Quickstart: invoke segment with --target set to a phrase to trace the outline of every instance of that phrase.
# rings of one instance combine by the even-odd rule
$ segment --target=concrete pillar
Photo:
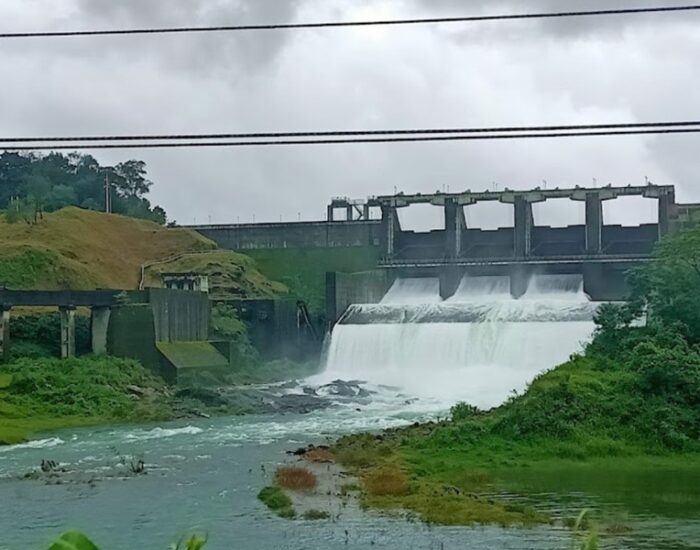
[[[459,205],[452,199],[447,199],[444,208],[445,212],[444,216],[445,220],[445,257],[451,259],[460,256],[461,246],[461,230],[458,213]]]
[[[602,201],[600,194],[596,192],[591,192],[586,194],[585,208],[586,216],[586,253],[590,255],[599,254],[602,252],[603,214]]]
[[[369,220],[370,218],[370,208],[369,204],[364,204],[363,207],[363,212],[362,216],[365,221]]]
[[[330,204],[327,208],[327,219],[329,222],[333,222],[334,220],[334,207],[331,205]]]
[[[0,306],[0,361],[5,362],[9,360],[10,354],[10,308],[5,306]]]
[[[658,200],[658,216],[659,238],[661,238],[668,234],[670,230],[670,220],[675,207],[675,197],[671,194],[662,194]]]
[[[514,202],[515,216],[514,239],[514,252],[516,257],[526,257],[530,256],[531,250],[531,235],[533,223],[533,216],[531,203],[521,196],[516,196]]]
[[[523,296],[527,290],[531,276],[531,270],[529,266],[521,264],[517,264],[512,266],[510,274],[510,279],[511,295],[517,299]]]
[[[606,281],[604,265],[600,263],[587,262],[582,265],[584,292],[594,301],[601,301],[610,300],[611,298],[606,292]],[[619,295],[612,299],[619,299]]]
[[[382,206],[382,218],[384,234],[383,236],[384,242],[384,252],[387,258],[393,258],[396,251],[396,242],[397,212],[395,207],[391,206]]]
[[[441,269],[439,277],[439,289],[441,298],[444,300],[451,298],[456,292],[460,284],[465,272],[464,268],[457,266],[452,266],[448,265]]]
[[[346,213],[347,222],[348,221],[353,221],[354,215],[354,208],[352,205],[348,205],[346,208],[347,215]]]
[[[75,357],[75,307],[62,307],[59,311],[60,318],[61,338],[61,357],[64,359]]]
[[[107,354],[107,342],[109,322],[111,314],[111,309],[107,307],[93,307],[91,314],[91,332],[92,352],[96,355],[102,355]]]

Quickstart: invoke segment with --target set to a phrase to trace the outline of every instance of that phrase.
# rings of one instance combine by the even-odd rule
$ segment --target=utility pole
[[[109,175],[107,172],[105,175],[105,212],[109,214],[112,212],[112,204],[111,189],[111,185],[109,179]]]

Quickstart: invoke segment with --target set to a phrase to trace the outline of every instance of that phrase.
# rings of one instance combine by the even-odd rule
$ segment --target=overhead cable
[[[692,134],[700,133],[700,127],[692,128],[656,128],[636,130],[567,132],[520,133],[465,135],[414,136],[408,137],[381,137],[330,139],[301,139],[279,140],[172,142],[122,143],[86,143],[47,145],[18,145],[0,146],[0,150],[9,151],[72,150],[127,149],[207,148],[251,147],[293,145],[297,146],[314,145],[402,143],[501,140],[564,138],[645,135]]]
[[[700,4],[693,5],[646,7],[597,10],[501,14],[454,17],[446,17],[345,21],[335,21],[300,23],[247,24],[243,25],[171,27],[63,31],[0,32],[0,39],[78,37],[102,36],[138,35],[226,32],[296,30],[353,27],[426,25],[510,21],[540,19],[571,18],[603,16],[616,16],[642,14],[657,14],[700,11]]]
[[[41,142],[45,143],[64,142],[158,141],[242,139],[258,139],[352,137],[405,135],[466,134],[511,133],[552,132],[598,130],[687,127],[700,126],[700,120],[694,121],[683,121],[650,122],[636,123],[615,123],[574,125],[485,127],[397,129],[369,130],[312,131],[233,133],[181,134],[123,135],[23,137],[0,137],[0,143],[26,143]]]

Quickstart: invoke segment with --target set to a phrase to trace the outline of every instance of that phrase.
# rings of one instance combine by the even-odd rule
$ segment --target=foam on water
[[[174,428],[166,429],[158,427],[149,431],[141,430],[137,432],[126,434],[124,439],[131,441],[138,441],[160,439],[184,435],[196,435],[204,432],[201,428],[193,426],[187,426],[180,428]]]
[[[517,301],[510,296],[508,283],[502,278],[465,278],[454,298],[441,303],[427,282],[397,282],[392,289],[390,299],[376,306],[360,306],[334,328],[326,358],[326,379],[356,379],[399,387],[408,394],[442,401],[446,407],[461,399],[483,408],[493,407],[503,403],[513,391],[521,392],[536,375],[566,361],[592,334],[594,305],[585,297],[581,277],[559,276],[533,277],[525,296]],[[410,288],[418,290],[416,296],[410,295]]]
[[[25,443],[10,446],[0,447],[0,453],[11,451],[26,449],[46,449],[56,447],[65,443],[61,438],[55,437],[46,439],[32,441]]]
[[[403,279],[397,279],[382,300],[381,304],[424,304],[437,303],[441,301],[439,289],[439,279],[435,278],[407,278]]]

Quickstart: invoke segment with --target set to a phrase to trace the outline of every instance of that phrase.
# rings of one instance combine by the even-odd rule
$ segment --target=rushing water
[[[351,404],[302,416],[228,418],[153,426],[71,430],[59,432],[33,444],[0,449],[0,529],[3,534],[0,546],[3,550],[45,549],[56,534],[73,527],[89,532],[106,550],[123,548],[164,549],[185,530],[196,526],[209,532],[211,550],[248,549],[326,550],[332,548],[405,550],[412,549],[561,550],[571,548],[569,531],[558,527],[514,528],[505,529],[493,526],[470,528],[431,527],[374,513],[348,513],[338,505],[339,518],[332,522],[289,521],[276,518],[255,498],[260,489],[268,483],[275,465],[286,458],[285,451],[345,432],[393,426],[433,417],[435,404],[415,402],[407,406],[403,396],[388,391],[370,402]],[[580,472],[519,472],[511,482],[518,481],[519,497],[543,509],[571,517],[584,508],[600,509],[604,518],[612,514],[633,531],[604,539],[604,548],[670,550],[691,548],[700,537],[700,476],[696,473],[647,470],[628,480],[617,472],[589,472],[590,479]],[[19,481],[18,476],[36,467],[42,459],[53,459],[80,473],[76,478],[68,477],[63,485],[47,485],[41,481]],[[118,452],[143,457],[148,467],[147,475],[129,478],[120,475]]]
[[[566,276],[539,276],[533,278],[525,295],[517,300],[511,297],[508,279],[497,277],[464,278],[454,297],[444,302],[440,300],[437,279],[398,279],[380,305],[353,305],[334,330],[327,355],[327,378],[370,380],[376,383],[401,387],[413,395],[442,399],[446,406],[461,399],[483,408],[498,406],[514,391],[521,392],[538,373],[563,363],[589,339],[594,327],[593,318],[595,307],[583,292],[581,278]]]
[[[487,408],[503,401],[511,390],[522,390],[535,374],[566,359],[592,332],[592,308],[575,278],[536,279],[522,300],[511,299],[506,279],[483,278],[476,280],[465,279],[453,299],[440,301],[435,280],[399,281],[380,305],[354,307],[331,337],[326,372],[306,384],[320,384],[333,378],[361,379],[372,394],[348,399],[327,395],[332,407],[306,415],[269,415],[192,421],[155,426],[131,426],[62,431],[25,445],[0,448],[0,550],[44,549],[58,533],[73,527],[90,533],[106,550],[123,548],[164,549],[190,527],[210,532],[209,550],[366,548],[405,549],[562,549],[572,547],[569,531],[551,526],[528,529],[505,529],[497,527],[438,528],[370,512],[362,513],[338,506],[334,522],[283,521],[269,513],[256,497],[288,450],[351,432],[383,429],[441,416],[457,400],[466,400]],[[603,539],[609,549],[685,549],[700,539],[700,478],[696,472],[645,470],[637,478],[597,471],[587,477],[579,472],[520,472],[507,482],[518,493],[497,496],[522,500],[558,515],[574,515],[585,507],[619,515],[633,531]],[[58,462],[69,471],[60,485],[47,485],[45,480],[19,480],[46,459]],[[144,458],[148,475],[129,477],[122,456]],[[292,386],[283,391],[301,393],[304,388]]]

